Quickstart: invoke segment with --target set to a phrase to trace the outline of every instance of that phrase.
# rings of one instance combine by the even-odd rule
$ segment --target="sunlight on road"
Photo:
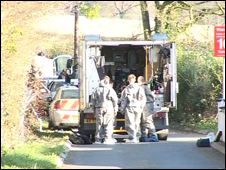
[[[200,139],[200,137],[171,137],[166,140],[168,141],[178,141],[183,142],[194,141],[198,141],[196,140]]]
[[[92,145],[91,147],[79,147],[81,146],[77,147],[76,146],[71,148],[71,150],[82,151],[108,151],[114,149],[112,148],[107,148],[101,147],[103,148],[99,147],[98,148],[96,147],[92,147],[96,145]],[[100,145],[103,146],[105,145]]]
[[[122,169],[122,168],[114,166],[89,166],[83,165],[85,166],[77,165],[76,165],[76,169]],[[70,166],[71,168],[72,166],[71,170],[72,168],[73,170],[75,165],[73,164],[68,164],[63,167],[65,169],[70,169]]]

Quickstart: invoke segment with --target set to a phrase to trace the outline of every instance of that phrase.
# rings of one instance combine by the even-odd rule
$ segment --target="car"
[[[55,92],[59,89],[58,88],[65,85],[65,80],[63,79],[55,79],[57,80],[52,80],[47,86],[47,87],[49,90],[51,94],[52,99],[55,95],[57,93]],[[78,86],[78,79],[71,79],[71,84],[77,86]]]
[[[77,128],[79,124],[79,119],[80,115],[79,108],[79,88],[75,86],[68,85],[64,85],[64,86],[59,87],[54,98],[50,97],[48,99],[49,102],[51,102],[49,109],[49,129],[54,129],[52,130],[58,129],[62,129]]]
[[[63,79],[56,79],[58,80],[53,80],[47,85],[49,86],[47,86],[51,94],[51,96],[53,99],[59,87],[66,85],[65,84],[65,80]]]

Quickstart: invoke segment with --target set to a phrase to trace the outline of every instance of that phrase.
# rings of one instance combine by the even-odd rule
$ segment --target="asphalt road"
[[[196,146],[196,142],[200,137],[204,137],[206,136],[194,133],[177,132],[171,130],[167,141],[163,141],[146,143],[131,144],[120,142],[113,145],[96,144],[88,145],[73,145],[65,160],[62,168],[65,169],[225,169],[225,155],[211,147],[205,147],[201,148]]]

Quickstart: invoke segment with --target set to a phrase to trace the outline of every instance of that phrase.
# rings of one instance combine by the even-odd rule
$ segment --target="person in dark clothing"
[[[59,73],[58,79],[64,79],[65,78],[64,73],[64,68],[60,74]]]
[[[58,75],[58,79],[65,79],[65,83],[68,84],[72,83],[71,82],[71,79],[69,75],[67,74],[66,69],[63,69],[59,76]]]
[[[71,79],[69,75],[66,71],[66,69],[63,73],[65,77],[65,82],[66,84],[70,84],[71,83]]]
[[[144,82],[144,78],[143,76],[139,76],[137,80],[138,84],[144,89],[146,97],[146,104],[144,107],[143,112],[141,118],[141,136],[140,140],[141,142],[154,141],[158,142],[158,138],[156,132],[155,126],[153,120],[152,115],[154,111],[154,97],[151,92],[151,90],[147,87],[147,83]]]
[[[71,79],[75,79],[78,78],[76,66],[77,65],[73,66],[73,73],[71,75]]]

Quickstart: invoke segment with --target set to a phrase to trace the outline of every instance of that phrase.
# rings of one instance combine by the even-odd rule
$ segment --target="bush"
[[[2,142],[1,143],[1,160],[2,162],[3,158],[7,152],[7,148],[4,146]]]
[[[181,51],[178,56],[177,66],[178,70],[179,93],[177,94],[178,98],[178,110],[172,110],[170,116],[171,121],[184,122],[190,122],[196,123],[209,118],[215,116],[217,111],[217,103],[216,98],[222,96],[222,70],[223,60],[213,56],[212,52],[201,50],[203,51]]]

